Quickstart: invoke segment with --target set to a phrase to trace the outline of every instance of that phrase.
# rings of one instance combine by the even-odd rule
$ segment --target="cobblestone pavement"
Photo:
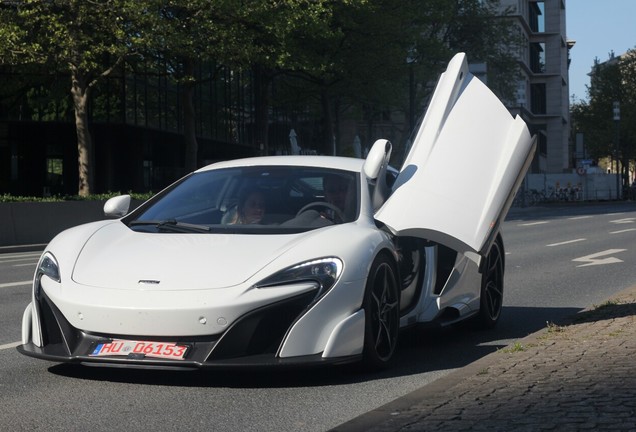
[[[607,302],[575,315],[570,323],[562,326],[548,325],[545,329],[516,342],[436,381],[404,397],[342,425],[334,430],[339,432],[362,431],[386,432],[391,431],[578,431],[591,430],[636,431],[636,287],[632,287],[611,298]]]

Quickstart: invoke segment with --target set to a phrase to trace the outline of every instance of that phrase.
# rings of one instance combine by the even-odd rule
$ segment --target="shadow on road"
[[[237,370],[219,370],[171,371],[152,369],[137,369],[60,364],[50,367],[49,371],[54,374],[84,380],[132,383],[149,385],[199,387],[260,388],[308,387],[331,385],[343,385],[459,368],[471,363],[509,344],[511,340],[522,338],[546,326],[546,322],[557,323],[564,317],[574,315],[579,310],[572,308],[552,308],[506,307],[497,328],[487,331],[474,330],[470,322],[443,329],[410,328],[402,332],[399,345],[392,366],[387,370],[372,372],[366,371],[358,364],[324,367],[300,368],[272,368]]]
[[[598,306],[594,309],[585,311],[573,317],[572,322],[575,324],[620,318],[631,316],[636,316],[636,303],[619,303],[612,301]]]
[[[539,335],[529,338],[527,344],[513,347],[458,372],[453,379],[442,379],[386,406],[372,414],[368,413],[334,429],[350,431],[363,430],[497,430],[634,430],[634,400],[636,385],[636,369],[633,358],[636,351],[636,328],[633,323],[636,312],[636,287],[622,296],[613,298],[605,303],[570,317],[566,324],[550,327]]]

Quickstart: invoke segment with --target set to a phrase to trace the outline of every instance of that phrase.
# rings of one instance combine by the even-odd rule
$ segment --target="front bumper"
[[[315,296],[315,292],[309,292],[255,310],[243,316],[235,322],[222,334],[205,336],[179,336],[159,337],[91,333],[74,328],[50,299],[43,292],[38,305],[43,342],[42,347],[37,346],[31,342],[18,346],[17,350],[24,355],[56,362],[81,363],[108,366],[124,366],[150,368],[184,369],[295,366],[319,365],[348,363],[360,360],[360,355],[323,358],[322,353],[282,358],[277,355],[285,337],[293,323],[305,312]],[[108,356],[94,357],[89,355],[99,343],[107,342],[115,339],[138,340],[162,342],[172,342],[190,346],[184,360],[160,359],[131,354],[126,356]]]
[[[17,346],[18,352],[27,356],[55,362],[80,364],[110,367],[125,367],[149,369],[177,369],[181,370],[212,369],[264,368],[281,367],[285,368],[335,365],[353,363],[361,360],[361,355],[332,358],[325,358],[320,354],[287,358],[282,358],[266,354],[252,355],[236,358],[209,360],[202,360],[201,356],[194,360],[195,355],[189,355],[187,360],[165,360],[149,358],[141,359],[106,357],[92,357],[85,355],[67,355],[59,350],[51,347],[40,348],[31,343]]]

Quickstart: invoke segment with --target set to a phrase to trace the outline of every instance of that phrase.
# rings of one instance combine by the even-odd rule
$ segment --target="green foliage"
[[[516,342],[503,349],[498,350],[498,352],[509,354],[521,352],[526,351],[528,347],[524,345],[519,342]]]
[[[241,90],[254,108],[254,144],[267,138],[268,115],[272,104],[285,116],[292,117],[299,113],[316,121],[324,152],[338,134],[337,127],[344,114],[367,127],[360,132],[366,145],[373,141],[374,123],[391,123],[395,113],[400,119],[421,114],[435,80],[454,52],[465,51],[470,61],[488,63],[489,84],[500,96],[510,97],[515,86],[515,36],[510,21],[499,18],[499,0],[279,0],[275,1],[243,0],[239,4],[234,0],[59,0],[26,0],[0,7],[0,65],[49,71],[56,83],[65,79],[64,88],[71,89],[72,98],[60,94],[58,83],[33,84],[18,95],[17,90],[0,88],[0,98],[28,98],[33,109],[28,115],[41,120],[67,118],[74,109],[78,131],[80,193],[85,194],[90,191],[82,186],[90,166],[91,143],[87,125],[86,107],[93,88],[97,88],[104,77],[129,70],[149,76],[168,77],[179,85],[181,116],[186,143],[186,167],[196,161],[196,139],[193,100],[196,86],[210,85],[223,65],[231,81],[236,73],[253,72],[253,81]],[[92,103],[93,115],[99,118],[105,106],[120,106],[119,101],[102,94]],[[205,63],[219,67],[202,68]],[[395,132],[408,136],[409,130]],[[275,93],[269,86],[276,81]]]
[[[129,24],[142,21],[145,3],[128,0],[101,0],[88,2],[80,0],[65,0],[53,2],[38,0],[25,0],[16,8],[4,7],[0,16],[1,29],[0,46],[0,62],[6,64],[45,64],[54,70],[63,71],[74,70],[81,71],[92,78],[104,72],[104,60],[109,57],[115,60],[121,57],[135,53],[143,45],[145,34],[139,31],[139,26],[132,32]]]
[[[470,61],[487,61],[493,78],[503,73],[502,79],[493,80],[499,88],[511,83],[509,46],[515,42],[506,20],[496,19],[498,1],[462,0],[451,2],[444,0],[346,0],[335,2],[328,0],[284,0],[273,2],[244,0],[238,8],[234,0],[173,0],[160,2],[149,0],[104,0],[88,2],[77,0],[56,1],[28,0],[18,9],[2,8],[0,17],[0,63],[9,64],[37,63],[62,71],[73,70],[89,81],[109,72],[111,66],[122,59],[161,74],[169,74],[183,84],[195,79],[183,69],[183,59],[189,58],[197,62],[214,61],[237,70],[251,68],[256,65],[302,79],[305,83],[291,86],[316,95],[326,88],[357,103],[388,105],[405,109],[410,71],[414,69],[420,105],[427,95],[427,83],[434,80],[455,51],[467,51]]]
[[[516,85],[515,74],[519,71],[515,55],[520,41],[513,31],[511,21],[497,18],[499,1],[462,0],[451,2],[444,0],[378,0],[325,3],[323,12],[316,15],[315,21],[290,29],[282,46],[286,51],[273,66],[286,76],[277,88],[273,104],[309,110],[324,122],[338,122],[339,115],[358,113],[357,121],[367,123],[369,132],[374,123],[385,122],[395,114],[402,118],[413,110],[416,117],[422,113],[434,82],[452,56],[459,51],[466,51],[471,62],[487,62],[491,87],[502,96],[510,98]],[[325,124],[322,131],[328,147],[333,134]],[[375,137],[366,136],[364,142],[372,142]],[[412,96],[414,106],[409,105]]]
[[[94,194],[86,196],[75,195],[65,196],[36,197],[26,196],[16,196],[8,194],[4,194],[0,195],[0,203],[32,202],[53,202],[76,201],[104,201],[122,194],[119,192],[110,192],[102,194]],[[127,192],[131,197],[132,199],[137,200],[145,201],[152,197],[155,194],[151,192],[145,193],[137,193]]]
[[[67,87],[70,91],[77,130],[79,194],[84,196],[90,194],[92,179],[92,140],[88,127],[87,106],[91,89],[102,79],[124,64],[132,56],[140,55],[146,47],[147,32],[153,29],[147,25],[147,13],[156,2],[149,0],[61,0],[53,2],[44,0],[25,0],[20,2],[7,2],[0,7],[0,65],[36,67],[53,75],[62,74],[68,78]],[[45,109],[58,117],[65,107],[49,106]],[[40,112],[35,112],[39,118],[47,117]]]
[[[55,202],[64,201],[64,199],[60,197],[55,196],[47,197],[38,197],[22,196],[18,196],[6,194],[2,194],[0,197],[0,203],[7,203],[30,202]]]
[[[38,121],[59,120],[72,120],[72,104],[68,90],[67,82],[63,83],[52,75],[43,67],[35,65],[26,65],[6,66],[0,66],[0,72],[4,79],[0,80],[0,102],[7,112],[12,113],[19,113],[20,118]]]
[[[625,166],[627,161],[636,159],[636,50],[629,50],[625,55],[601,64],[597,58],[593,66],[590,84],[588,88],[589,102],[579,101],[572,105],[572,113],[574,121],[575,133],[583,133],[586,148],[592,158],[601,158],[614,155],[617,129],[620,135],[619,155]],[[613,102],[620,102],[620,123],[616,123],[613,118]]]

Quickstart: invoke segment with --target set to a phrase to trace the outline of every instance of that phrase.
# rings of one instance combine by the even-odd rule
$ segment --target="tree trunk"
[[[268,117],[269,99],[269,89],[271,82],[271,75],[266,72],[263,68],[257,65],[253,67],[254,81],[255,111],[254,116],[255,120],[254,143],[261,154],[269,154],[268,131],[269,121]]]
[[[621,185],[625,188],[630,186],[629,176],[630,178],[629,165],[629,158],[625,157],[621,162],[622,166]]]
[[[194,62],[191,58],[184,60],[184,73],[186,80],[182,87],[182,106],[184,129],[185,153],[185,172],[188,173],[198,168],[198,142],[196,136],[195,111],[194,104],[194,92],[195,88],[194,73]]]
[[[89,131],[88,120],[87,105],[89,90],[86,80],[76,72],[72,70],[71,78],[72,82],[71,91],[74,107],[75,120],[77,139],[78,158],[79,180],[78,194],[81,196],[87,196],[92,192],[93,184],[93,147],[92,138]]]
[[[321,94],[321,102],[323,114],[323,129],[324,133],[323,142],[323,147],[320,152],[327,155],[336,155],[337,152],[334,140],[335,140],[334,134],[333,117],[331,106],[331,100],[326,89],[322,89]]]

